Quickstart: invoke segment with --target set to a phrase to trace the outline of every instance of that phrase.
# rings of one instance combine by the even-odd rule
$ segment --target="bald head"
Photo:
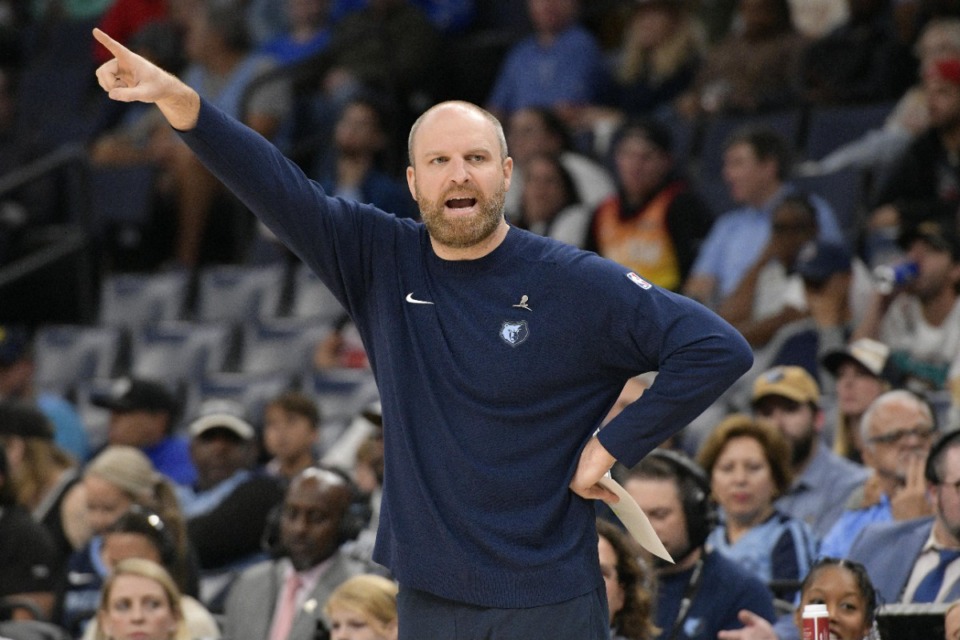
[[[500,160],[505,160],[508,154],[506,138],[501,123],[494,115],[482,108],[470,102],[454,100],[438,103],[420,115],[411,127],[408,139],[408,160],[411,167],[415,166],[414,146],[420,129],[443,117],[457,117],[467,120],[475,120],[478,126],[490,126],[499,144]]]

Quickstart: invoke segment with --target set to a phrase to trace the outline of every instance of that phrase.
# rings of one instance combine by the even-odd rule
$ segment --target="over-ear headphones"
[[[925,479],[931,484],[937,484],[941,482],[937,468],[937,466],[944,453],[950,446],[952,442],[960,438],[960,428],[943,432],[931,447],[926,459],[924,471]]]
[[[309,468],[310,472],[322,474],[326,482],[340,483],[349,490],[349,503],[341,518],[337,536],[337,547],[357,538],[368,525],[372,516],[372,510],[369,499],[343,471],[334,467],[313,466]],[[284,501],[272,508],[268,514],[266,524],[261,539],[261,548],[272,557],[279,557],[285,554],[280,538],[280,526],[283,515]]]
[[[697,548],[704,544],[710,532],[717,523],[716,508],[710,496],[711,492],[709,479],[703,469],[692,460],[683,454],[667,449],[655,449],[648,454],[647,458],[665,463],[672,469],[677,481],[681,502],[685,517],[690,548]]]

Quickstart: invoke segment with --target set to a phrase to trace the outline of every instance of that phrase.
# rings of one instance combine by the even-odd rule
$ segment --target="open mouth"
[[[450,209],[469,209],[476,205],[477,201],[476,198],[462,197],[457,198],[450,198],[445,201],[445,206]]]

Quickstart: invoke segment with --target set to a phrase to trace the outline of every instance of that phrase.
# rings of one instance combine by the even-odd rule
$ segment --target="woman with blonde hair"
[[[104,583],[100,595],[99,605],[96,612],[99,629],[95,637],[99,640],[190,640],[180,603],[181,595],[173,579],[162,566],[149,560],[138,558],[131,558],[118,563]]]
[[[43,525],[51,535],[57,550],[57,556],[53,561],[54,566],[62,566],[74,549],[76,541],[69,524],[76,520],[82,506],[68,499],[72,488],[79,482],[79,474],[75,460],[54,442],[54,426],[39,409],[23,401],[5,401],[0,404],[0,446],[6,450],[10,472],[10,478],[18,503],[29,511],[35,520]]]
[[[62,608],[63,614],[62,624],[72,633],[79,633],[86,622],[93,614],[100,587],[109,570],[102,558],[102,535],[117,519],[135,504],[157,513],[169,529],[180,558],[190,558],[185,523],[172,483],[155,469],[144,453],[137,448],[121,445],[113,445],[108,447],[88,463],[84,471],[83,480],[76,490],[81,491],[86,507],[86,522],[89,532],[89,538],[85,546],[72,554],[68,564],[70,578],[63,596]],[[174,570],[175,576],[191,596],[198,593],[197,574],[185,561]]]
[[[397,611],[397,597],[398,587],[393,581],[378,575],[362,574],[351,578],[342,583],[329,597],[324,607],[324,613],[329,623],[331,640],[397,640],[398,634]]]

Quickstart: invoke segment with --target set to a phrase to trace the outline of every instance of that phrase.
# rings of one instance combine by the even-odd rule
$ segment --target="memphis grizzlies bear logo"
[[[500,330],[500,337],[508,344],[514,347],[524,342],[529,336],[529,329],[526,321],[504,321]]]

